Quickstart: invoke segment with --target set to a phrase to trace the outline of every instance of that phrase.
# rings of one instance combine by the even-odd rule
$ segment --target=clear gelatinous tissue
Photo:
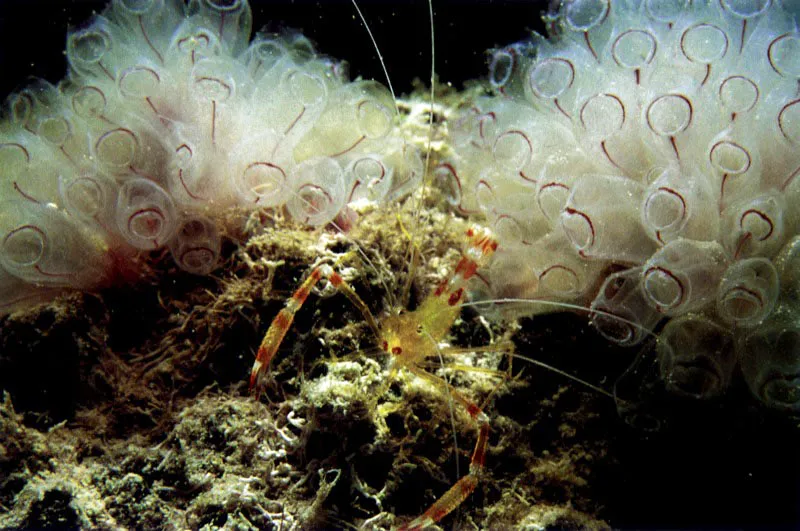
[[[103,12],[67,35],[68,76],[56,85],[39,80],[7,98],[0,132],[0,315],[69,288],[89,290],[123,280],[135,280],[139,253],[168,248],[179,267],[194,274],[207,274],[217,266],[222,234],[233,232],[224,223],[229,207],[284,209],[295,221],[316,227],[334,220],[350,201],[362,198],[388,202],[412,190],[423,174],[418,150],[405,142],[397,130],[395,103],[387,88],[370,80],[349,81],[341,64],[318,54],[310,42],[298,33],[252,35],[252,16],[247,0],[113,0]]]
[[[450,201],[462,212],[484,215],[496,232],[501,246],[482,290],[494,297],[518,297],[576,304],[586,307],[596,328],[609,339],[624,345],[640,344],[656,331],[660,376],[674,392],[703,399],[723,393],[738,366],[753,393],[769,406],[800,412],[800,261],[798,257],[800,218],[800,46],[796,4],[788,0],[566,0],[557,12],[545,16],[552,34],[491,51],[489,79],[494,95],[477,98],[451,125],[452,154],[436,175],[453,193]],[[527,306],[546,312],[556,305]]]

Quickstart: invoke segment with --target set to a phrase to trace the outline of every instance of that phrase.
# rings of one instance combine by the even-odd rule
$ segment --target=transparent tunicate
[[[387,197],[388,200],[396,199],[412,191],[422,180],[424,173],[424,165],[422,157],[419,150],[410,144],[403,142],[400,148],[389,152],[387,159],[394,169],[392,186]]]
[[[504,48],[490,51],[491,57],[489,68],[489,82],[495,90],[507,96],[516,95],[523,92],[520,81],[520,70],[535,53],[535,45],[531,42],[525,41],[511,45]]]
[[[179,64],[181,68],[190,68],[198,62],[207,58],[212,58],[222,55],[223,47],[214,31],[196,25],[190,20],[185,20],[174,32],[167,54],[171,60]]]
[[[143,56],[151,59],[159,64],[163,64],[173,31],[180,24],[184,17],[185,3],[181,0],[112,0],[111,4],[104,14],[112,21],[120,25],[129,36],[136,35],[137,40],[143,41],[147,45],[139,48],[139,53]]]
[[[662,137],[673,137],[678,134],[684,132],[691,124],[694,112],[694,108],[689,98],[682,94],[665,94],[652,100],[646,109],[646,121],[653,133]]]
[[[296,159],[303,160],[316,156],[326,155],[333,158],[350,157],[362,149],[369,149],[389,134],[393,127],[394,103],[387,89],[375,82],[369,81],[360,81],[343,87],[330,95],[330,102],[306,137],[299,143],[294,152]]]
[[[174,203],[171,197],[165,190],[155,183],[146,179],[136,178],[125,182],[120,188],[118,194],[115,215],[118,229],[124,238],[134,247],[144,250],[151,250],[159,248],[167,243],[173,234],[177,226],[177,215]]]
[[[142,154],[139,137],[133,130],[125,127],[118,127],[106,131],[98,136],[93,145],[95,158],[103,167],[116,174],[129,172],[131,168]]]
[[[705,316],[692,314],[687,314],[670,320],[658,336],[657,349],[659,360],[660,373],[668,389],[684,396],[700,399],[706,399],[718,396],[726,390],[730,381],[736,361],[733,337],[729,330]]]
[[[0,207],[0,264],[11,274],[28,282],[55,287],[67,286],[79,288],[96,284],[104,278],[104,249],[86,232],[52,204],[41,204],[28,202],[6,201]]]
[[[656,54],[658,44],[656,38],[651,32],[637,29],[626,31],[617,36],[612,45],[612,57],[619,66],[629,69],[640,69],[651,63]]]
[[[241,198],[248,203],[258,206],[272,207],[284,204],[290,193],[290,186],[287,180],[287,172],[289,161],[284,158],[276,159],[274,154],[282,138],[277,133],[268,130],[261,135],[249,138],[245,141],[238,144],[233,152],[229,154],[230,164],[230,177]]]
[[[725,272],[717,290],[717,311],[724,320],[732,324],[747,327],[756,326],[769,315],[775,304],[779,292],[778,275],[772,262],[765,258],[758,257],[741,260],[733,263]]]
[[[104,91],[97,87],[93,86],[82,86],[69,93],[69,101],[72,109],[75,114],[86,120],[91,120],[102,119],[105,113],[108,109],[108,99]]]
[[[353,160],[347,167],[348,181],[353,183],[349,201],[354,201],[363,198],[373,201],[380,201],[388,194],[392,184],[393,176],[393,168],[388,166],[383,160],[382,156],[376,153],[362,156]]]
[[[252,27],[252,13],[247,0],[189,0],[187,7],[187,15],[198,19],[199,23],[216,30],[219,40],[228,48],[230,55],[237,56],[248,44]]]
[[[526,133],[520,130],[508,130],[498,134],[492,146],[492,154],[496,163],[504,169],[514,173],[520,172],[530,161],[534,153],[534,147],[530,139]]]
[[[749,388],[756,397],[770,407],[796,412],[800,412],[800,309],[796,304],[792,305],[782,305],[764,322],[758,327],[751,330],[740,342],[738,346],[742,372]]]
[[[712,24],[702,23],[693,26],[684,31],[680,40],[680,49],[684,56],[690,61],[703,64],[710,64],[723,58],[727,52],[729,45],[728,35],[721,28]]]
[[[559,300],[577,300],[592,289],[596,288],[597,278],[604,266],[602,261],[588,261],[582,258],[575,252],[567,248],[569,243],[563,233],[556,232],[547,235],[530,247],[527,263],[538,282],[538,295],[550,297],[555,297]]]
[[[528,88],[533,98],[538,98],[546,100],[552,99],[556,99],[566,94],[572,86],[575,78],[575,68],[570,60],[562,58],[546,58],[539,62],[533,64],[528,74]]]
[[[783,242],[785,234],[784,213],[786,209],[785,199],[779,194],[774,192],[740,201],[730,206],[724,210],[723,232],[724,242],[729,252],[736,258],[743,258],[753,256],[772,256],[780,247]]]
[[[719,281],[727,266],[727,258],[724,250],[720,244],[714,241],[707,242],[679,239],[670,242],[659,250],[645,263],[642,276],[642,288],[645,296],[653,307],[666,315],[676,315],[699,309],[714,299]]]
[[[141,64],[126,69],[119,74],[117,81],[117,86],[120,95],[133,101],[138,101],[147,102],[152,109],[155,109],[154,99],[161,96],[164,88],[162,81],[163,73],[160,72],[160,68],[154,65],[141,65]]]
[[[113,210],[117,186],[101,175],[83,175],[73,178],[67,178],[62,175],[59,179],[59,189],[66,208],[69,213],[80,219],[101,223],[105,223]]]
[[[125,62],[121,60],[125,52],[121,49],[124,39],[108,20],[100,16],[96,16],[92,24],[82,29],[73,32],[68,35],[66,53],[71,69],[87,78],[98,78],[113,82],[116,78],[118,67]]]
[[[708,183],[692,173],[683,174],[674,169],[665,169],[653,168],[649,175],[654,176],[644,195],[641,207],[641,223],[653,239],[661,243],[666,243],[679,237],[703,240],[714,240],[719,236],[720,218],[716,196]]]
[[[280,64],[288,59],[288,51],[282,42],[278,39],[262,36],[258,36],[250,45],[245,55],[245,61],[251,76],[257,80],[269,73]]]
[[[206,275],[217,267],[220,255],[221,241],[216,225],[208,218],[197,216],[183,221],[169,245],[170,250],[174,260],[182,269],[197,275]]]
[[[286,205],[287,210],[293,219],[306,224],[316,226],[324,224],[332,220],[345,204],[344,172],[336,161],[330,158],[317,158],[303,162],[292,170],[290,179],[294,190]]]
[[[609,340],[624,346],[636,345],[646,338],[663,316],[653,308],[642,292],[641,283],[642,268],[638,267],[618,272],[607,277],[591,305],[591,322],[600,333]]]
[[[651,255],[655,246],[641,227],[637,205],[644,191],[639,183],[621,176],[588,175],[580,178],[573,188],[560,218],[560,223],[575,249],[584,257],[634,262],[642,261]]]
[[[723,106],[730,114],[731,120],[734,120],[737,116],[753,110],[758,102],[761,95],[757,84],[749,77],[741,75],[734,75],[726,78],[720,85],[718,92],[718,97]]]

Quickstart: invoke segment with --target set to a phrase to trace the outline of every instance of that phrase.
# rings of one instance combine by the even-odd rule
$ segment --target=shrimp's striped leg
[[[420,368],[412,367],[408,368],[416,375],[433,383],[451,395],[453,399],[463,405],[473,420],[478,426],[478,438],[471,457],[469,473],[461,478],[444,494],[429,507],[424,513],[405,525],[399,527],[397,531],[417,531],[433,525],[457,508],[474,490],[478,485],[485,462],[485,456],[488,443],[489,425],[489,418],[480,408],[465,397],[453,389],[444,381]]]
[[[260,397],[262,379],[266,373],[271,362],[293,322],[295,315],[303,305],[313,288],[322,277],[327,278],[339,291],[343,292],[362,313],[365,319],[376,334],[378,329],[375,319],[364,302],[348,284],[328,265],[322,265],[313,269],[308,277],[287,301],[284,307],[273,320],[259,347],[253,367],[251,371],[249,387],[251,392],[255,391],[256,399]]]
[[[259,347],[250,377],[249,388],[251,392],[255,390],[256,398],[260,397],[261,388],[260,381],[266,373],[272,359],[276,353],[294,319],[295,314],[305,302],[310,292],[322,276],[322,265],[313,269],[309,276],[286,302],[285,306],[273,320]]]

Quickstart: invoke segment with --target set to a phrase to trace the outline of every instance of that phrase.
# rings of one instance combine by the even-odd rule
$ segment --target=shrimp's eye
[[[383,350],[388,352],[388,342],[383,340],[382,347]]]
[[[424,330],[423,325],[419,324],[417,328],[417,333],[418,335],[422,335],[423,331]]]
[[[391,351],[393,355],[398,355],[402,354],[402,348],[398,346],[397,347],[393,347]]]

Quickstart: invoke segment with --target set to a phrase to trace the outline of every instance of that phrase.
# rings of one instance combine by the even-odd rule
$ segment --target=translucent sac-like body
[[[5,275],[0,293],[0,312],[43,297],[27,296],[43,286],[90,289],[136,270],[140,253],[169,248],[181,269],[203,275],[217,267],[221,234],[240,234],[231,211],[267,208],[282,212],[302,224],[317,226],[331,222],[352,200],[392,201],[413,190],[423,175],[420,153],[400,135],[395,104],[389,91],[373,80],[348,81],[343,65],[318,54],[308,39],[294,32],[252,35],[253,17],[247,0],[112,0],[104,11],[66,36],[67,77],[56,85],[39,80],[9,97],[0,127],[0,201],[8,205],[3,215],[4,242],[0,259]]]
[[[490,296],[582,303],[603,335],[623,345],[634,345],[657,333],[661,376],[672,390],[687,396],[708,397],[723,394],[738,361],[750,360],[746,373],[754,393],[766,403],[778,405],[789,400],[789,384],[764,398],[771,377],[760,371],[774,362],[793,378],[792,357],[771,359],[767,345],[781,345],[795,354],[798,347],[787,332],[759,332],[779,314],[792,314],[797,295],[797,239],[800,228],[800,104],[796,96],[800,73],[800,35],[794,1],[737,2],[704,0],[655,1],[565,0],[547,17],[553,36],[533,35],[529,40],[491,51],[488,81],[495,95],[476,98],[451,124],[452,156],[438,167],[437,178],[452,192],[452,203],[464,213],[482,212],[498,234],[501,267],[490,267],[482,292]],[[671,318],[660,332],[656,325],[663,317]],[[544,281],[555,270],[557,283]],[[531,313],[542,311],[542,305],[531,304]]]

